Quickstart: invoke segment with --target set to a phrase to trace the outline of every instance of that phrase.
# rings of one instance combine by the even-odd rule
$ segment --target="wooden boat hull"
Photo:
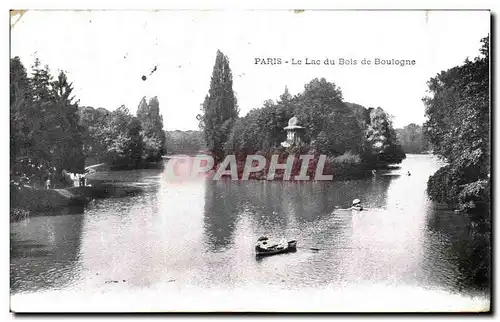
[[[288,241],[288,243],[286,246],[282,247],[279,246],[268,249],[263,249],[258,246],[255,247],[256,252],[256,256],[268,256],[285,253],[292,252],[296,251],[296,247],[297,241],[295,240],[290,240],[292,241]]]

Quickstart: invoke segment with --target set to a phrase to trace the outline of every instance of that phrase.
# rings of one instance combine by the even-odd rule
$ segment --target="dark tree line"
[[[10,74],[10,174],[12,183],[40,184],[51,178],[52,185],[61,187],[70,184],[65,173],[83,173],[86,161],[103,162],[109,163],[113,168],[136,168],[145,166],[149,162],[159,161],[165,152],[165,137],[162,118],[159,112],[159,103],[156,97],[151,99],[147,104],[144,98],[140,104],[136,116],[132,115],[126,107],[122,106],[112,112],[102,108],[80,107],[72,94],[73,89],[64,72],[60,72],[54,80],[47,66],[42,67],[38,59],[36,59],[30,76],[18,57],[11,59]]]
[[[54,80],[47,66],[42,67],[38,59],[34,62],[32,74],[28,75],[19,58],[11,58],[10,75],[10,166],[11,182],[43,182],[50,177],[55,184],[61,184],[64,178],[62,170],[83,173],[85,157],[83,151],[84,130],[79,123],[78,110],[78,103],[72,95],[73,87],[68,81],[64,72],[60,72]]]
[[[292,98],[286,87],[284,92],[276,102],[269,100],[265,102],[262,108],[252,110],[245,116],[237,120],[225,145],[225,152],[246,155],[258,152],[271,153],[281,153],[284,149],[279,145],[287,139],[284,129],[287,125],[290,118],[296,116],[305,130],[302,136],[303,141],[299,146],[288,149],[284,153],[320,154],[327,155],[330,171],[340,177],[349,177],[369,169],[384,167],[390,164],[400,163],[405,157],[398,140],[389,115],[380,108],[368,108],[355,104],[343,102],[341,93],[334,84],[322,79],[315,79],[305,85],[305,90]]]
[[[132,115],[126,107],[122,106],[111,112],[102,108],[83,107],[79,110],[81,123],[86,130],[85,134],[86,142],[84,149],[86,156],[94,162],[101,162],[108,163],[112,169],[134,169],[144,167],[151,162],[158,162],[166,152],[166,138],[163,129],[163,120],[159,110],[159,102],[156,96],[147,101],[145,97],[140,101],[137,111],[137,116]]]
[[[418,154],[425,153],[429,153],[431,149],[429,142],[424,134],[424,130],[422,126],[412,123],[400,129],[396,129],[397,134],[400,142],[405,153]]]
[[[393,163],[400,163],[405,157],[389,115],[380,108],[366,108],[356,104],[346,103],[343,99],[341,90],[332,82],[316,78],[306,84],[303,92],[292,97],[287,88],[277,101],[269,100],[265,101],[262,108],[254,109],[243,117],[238,117],[238,110],[232,87],[232,77],[227,58],[218,50],[209,92],[202,106],[202,112],[198,117],[208,150],[220,158],[227,154],[236,154],[244,158],[247,154],[279,152],[284,152],[280,144],[286,139],[285,127],[291,117],[296,116],[300,121],[300,125],[304,127],[303,142],[296,152],[316,154],[325,154],[330,157],[330,163],[352,163],[356,169],[365,169],[383,167]]]
[[[244,152],[248,154],[279,147],[281,142],[286,140],[286,132],[282,129],[287,126],[289,119],[294,116],[298,117],[301,126],[305,127],[303,138],[304,144],[315,152],[335,157],[348,152],[360,155],[366,162],[376,162],[382,164],[400,162],[404,157],[399,145],[389,116],[380,108],[373,108],[367,109],[359,105],[343,102],[340,91],[334,91],[335,85],[323,79],[315,79],[305,86],[304,92],[292,97],[286,89],[277,102],[267,100],[262,108],[252,110],[245,116],[237,120],[225,147],[226,153],[233,153]],[[329,95],[335,95],[337,99],[332,99]]]
[[[454,67],[438,74],[428,82],[429,90],[429,95],[423,99],[426,107],[426,113],[428,120],[424,125],[424,131],[436,154],[449,164],[437,171],[428,181],[428,193],[432,199],[452,205],[464,210],[483,210],[489,207],[490,199],[490,141],[489,52],[489,36],[481,40],[480,55],[472,61],[467,59],[463,65]]]
[[[200,131],[183,131],[178,130],[174,131],[166,131],[167,142],[166,145],[166,150],[171,154],[196,154],[206,149],[205,144],[203,133]]]

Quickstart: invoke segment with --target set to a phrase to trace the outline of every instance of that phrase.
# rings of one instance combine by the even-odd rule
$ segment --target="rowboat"
[[[287,242],[283,240],[278,243],[270,243],[267,237],[259,237],[256,247],[255,245],[256,256],[266,256],[278,254],[291,252],[296,250],[297,240],[291,240]]]

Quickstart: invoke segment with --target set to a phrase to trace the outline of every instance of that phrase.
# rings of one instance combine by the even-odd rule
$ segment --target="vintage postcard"
[[[11,10],[10,15],[10,307],[12,312],[485,312],[491,311],[491,265],[490,12],[486,10],[409,11],[261,10]]]

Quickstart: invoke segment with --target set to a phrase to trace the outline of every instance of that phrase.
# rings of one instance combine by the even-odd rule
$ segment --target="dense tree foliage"
[[[259,152],[280,151],[280,143],[286,140],[286,133],[284,129],[288,124],[289,119],[294,116],[298,117],[301,126],[305,127],[302,145],[296,148],[303,152],[314,154],[323,154],[328,155],[331,168],[341,168],[345,170],[347,163],[358,171],[369,168],[383,167],[391,163],[400,163],[405,156],[398,141],[389,116],[380,108],[375,109],[371,108],[367,109],[360,105],[343,102],[342,94],[335,84],[328,82],[324,79],[314,79],[305,85],[304,92],[292,97],[287,88],[276,102],[269,100],[265,101],[262,108],[252,110],[244,117],[237,119],[225,145],[225,152],[238,154],[243,156]],[[332,163],[339,162],[338,167]]]
[[[157,98],[152,98],[145,107],[139,108],[137,117],[131,115],[127,108],[123,106],[112,112],[102,108],[80,107],[72,94],[73,88],[65,73],[61,71],[54,80],[47,66],[43,67],[37,58],[34,63],[30,77],[18,57],[11,59],[10,74],[10,156],[11,181],[15,183],[21,182],[40,186],[46,179],[51,179],[52,186],[59,187],[70,184],[64,172],[83,173],[87,158],[96,162],[107,162],[114,168],[135,168],[145,166],[148,162],[160,160],[165,151],[165,139],[162,118],[159,112],[159,103]]]
[[[165,133],[163,130],[163,119],[160,114],[158,97],[152,97],[147,105],[145,96],[140,103],[137,112],[137,116],[142,128],[142,136],[144,149],[142,158],[147,161],[151,161],[156,162],[161,160],[162,155],[166,154],[165,147]]]
[[[201,107],[202,112],[198,117],[200,127],[203,131],[205,140],[207,147],[216,157],[223,157],[223,149],[235,120],[238,116],[238,110],[236,98],[232,88],[233,82],[228,58],[220,51],[217,51],[216,59],[212,75],[209,92],[204,101]]]
[[[467,59],[463,65],[454,67],[438,74],[428,82],[429,90],[429,95],[424,98],[428,120],[424,125],[425,134],[432,145],[435,153],[446,161],[448,165],[442,168],[428,180],[428,192],[432,199],[465,209],[482,209],[488,206],[490,198],[490,148],[489,71],[489,37],[482,40],[482,45],[479,56],[472,61]]]
[[[84,152],[87,158],[87,163],[103,162],[107,153],[107,148],[109,141],[108,133],[109,135],[108,127],[111,117],[111,112],[103,108],[94,109],[93,107],[82,107],[79,109],[80,119],[80,123],[84,129]]]
[[[165,152],[165,135],[163,131],[162,117],[159,113],[159,104],[157,98],[152,98],[149,105],[143,107],[144,97],[139,106],[136,118],[124,105],[111,112],[102,108],[95,109],[91,107],[80,108],[80,121],[85,130],[85,150],[87,158],[95,162],[104,162],[109,164],[112,169],[131,169],[145,167],[150,162],[157,162]]]
[[[337,116],[345,114],[351,114],[351,111],[343,101],[342,94],[340,90],[334,83],[328,82],[323,78],[319,79],[317,77],[304,86],[304,91],[295,97],[296,107],[295,115],[307,126],[307,130],[304,136],[306,142],[318,137],[322,131],[325,131],[332,119]]]
[[[167,139],[166,142],[166,149],[169,154],[195,154],[201,151],[205,150],[205,145],[203,135],[203,133],[199,131],[178,131],[167,131],[166,134]]]
[[[397,134],[400,142],[405,153],[409,153],[416,154],[426,153],[430,151],[430,146],[428,141],[424,134],[422,126],[412,123],[400,129],[396,129]]]
[[[19,58],[11,58],[10,75],[10,133],[11,155],[10,160],[11,180],[17,182],[41,183],[50,177],[54,185],[64,184],[63,170],[74,172],[83,172],[84,163],[83,144],[83,130],[79,124],[78,104],[72,95],[73,87],[68,81],[64,72],[60,72],[55,81],[51,75],[47,66],[42,67],[37,58],[32,69],[32,74],[29,78],[27,73]]]
[[[379,107],[370,111],[369,116],[370,120],[365,133],[366,135],[365,148],[362,156],[365,161],[371,164],[375,164],[379,165],[400,163],[405,157],[405,155],[397,138],[397,135],[392,125],[391,117]]]
[[[34,115],[35,111],[33,107],[29,81],[27,73],[24,67],[18,57],[11,59],[10,72],[10,162],[11,176],[16,174],[27,173],[31,166],[31,162],[30,157],[33,158],[33,152],[30,148],[34,140],[31,125],[38,121],[34,117],[30,121],[30,115]]]
[[[106,129],[107,133],[107,153],[105,161],[110,164],[115,168],[122,169],[130,169],[139,168],[143,163],[142,157],[144,154],[144,149],[142,133],[142,128],[139,120],[131,114],[127,108],[123,105],[111,113],[110,121]]]

